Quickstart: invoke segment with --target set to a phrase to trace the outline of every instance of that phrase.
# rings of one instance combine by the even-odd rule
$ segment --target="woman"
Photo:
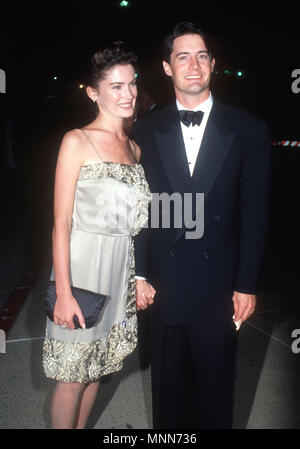
[[[134,114],[137,91],[135,71],[136,56],[123,50],[120,43],[115,43],[109,48],[95,54],[92,59],[91,79],[87,92],[90,99],[98,105],[98,112],[95,120],[83,128],[67,132],[63,138],[57,161],[55,180],[53,244],[53,267],[51,279],[56,281],[57,298],[54,311],[54,322],[47,318],[47,326],[43,357],[45,375],[58,381],[52,398],[51,411],[53,428],[84,428],[96,396],[101,376],[120,370],[124,358],[133,351],[137,343],[134,265],[134,251],[132,239],[146,223],[148,206],[151,196],[140,162],[140,148],[124,133],[124,121]],[[87,329],[80,308],[71,291],[71,285],[105,295],[107,300],[98,321],[94,327]],[[78,318],[81,328],[74,329],[73,315]]]

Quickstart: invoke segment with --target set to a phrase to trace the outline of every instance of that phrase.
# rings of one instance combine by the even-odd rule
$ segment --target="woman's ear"
[[[98,96],[97,91],[89,86],[86,88],[86,92],[89,98],[94,102],[97,100]]]

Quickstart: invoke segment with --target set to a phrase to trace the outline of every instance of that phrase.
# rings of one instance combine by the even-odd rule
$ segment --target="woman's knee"
[[[58,388],[65,391],[66,392],[74,394],[79,394],[83,392],[87,387],[89,385],[88,383],[70,382],[71,383],[65,382],[61,382],[58,384]]]

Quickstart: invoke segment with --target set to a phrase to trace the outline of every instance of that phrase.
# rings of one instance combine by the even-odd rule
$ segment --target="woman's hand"
[[[154,302],[154,297],[156,293],[156,291],[149,282],[145,281],[147,280],[136,279],[136,300],[137,310],[144,310],[148,308],[148,306],[153,304]]]
[[[55,304],[54,313],[54,322],[58,325],[72,330],[76,328],[73,321],[74,315],[76,315],[80,324],[81,328],[85,328],[85,322],[79,305],[75,298],[71,295],[58,296]]]

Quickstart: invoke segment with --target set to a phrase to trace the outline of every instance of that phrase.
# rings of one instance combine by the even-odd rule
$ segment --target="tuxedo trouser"
[[[237,337],[234,323],[215,325],[177,326],[168,326],[152,316],[151,324],[152,344],[152,358],[151,365],[152,377],[153,429],[168,428],[196,428],[232,428],[234,387],[234,381],[236,369],[236,355]]]

